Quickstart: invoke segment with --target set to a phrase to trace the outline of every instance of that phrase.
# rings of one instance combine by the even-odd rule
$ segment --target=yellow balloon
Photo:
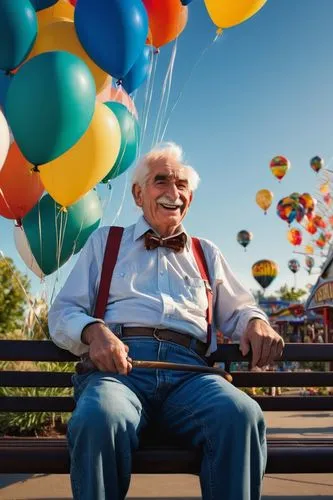
[[[120,149],[121,139],[121,130],[115,114],[103,103],[96,102],[95,111],[90,125],[85,133],[75,145],[58,158],[40,167],[40,177],[45,188],[48,192],[61,206],[66,207],[74,203],[101,181],[115,164]]]
[[[252,16],[263,7],[267,0],[205,0],[206,7],[212,20],[217,27],[222,29],[234,26],[246,20]]]
[[[61,20],[59,21],[53,22],[43,27],[39,32],[35,44],[29,57],[33,57],[42,53],[52,51],[67,51],[77,56],[86,63],[94,78],[96,86],[97,93],[101,91],[108,83],[108,75],[92,61],[83,48],[76,34],[74,22],[66,20]]]
[[[56,4],[46,9],[41,10],[37,12],[38,24],[38,30],[42,29],[46,25],[55,21],[67,19],[73,21],[74,17],[74,7],[66,0],[59,0]]]
[[[265,213],[271,205],[273,198],[273,194],[270,190],[264,189],[257,191],[256,198],[256,203],[257,203],[259,207],[263,209]]]

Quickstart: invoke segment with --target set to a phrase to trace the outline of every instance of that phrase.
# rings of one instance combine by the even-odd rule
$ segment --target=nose
[[[176,185],[176,183],[172,182],[171,181],[168,185],[168,191],[167,191],[169,196],[170,196],[172,200],[174,200],[178,199],[179,195],[178,189]]]

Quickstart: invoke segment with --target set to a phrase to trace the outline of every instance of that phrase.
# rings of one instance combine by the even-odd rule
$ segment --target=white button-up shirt
[[[112,330],[116,325],[131,326],[145,326],[170,329],[189,334],[206,343],[207,327],[206,319],[207,299],[205,285],[198,268],[191,247],[191,238],[188,237],[186,246],[183,252],[177,253],[165,247],[159,247],[153,250],[145,250],[143,235],[151,228],[142,216],[136,224],[125,228],[116,265],[113,274],[104,321]],[[49,310],[49,326],[51,337],[57,345],[78,355],[88,351],[88,346],[81,342],[81,333],[84,327],[95,320],[93,313],[99,285],[104,253],[109,227],[102,227],[94,232],[82,250],[77,262],[62,289]],[[263,311],[257,307],[253,297],[240,283],[233,274],[220,251],[211,241],[200,239],[207,263],[213,292],[213,339],[208,354],[216,349],[216,331],[220,330],[235,341],[239,340],[251,318],[257,317],[268,321]]]

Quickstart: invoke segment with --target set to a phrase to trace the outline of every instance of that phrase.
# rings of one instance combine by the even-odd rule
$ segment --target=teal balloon
[[[137,120],[124,105],[118,102],[111,101],[104,103],[109,109],[111,109],[116,116],[121,130],[121,144],[117,159],[114,165],[108,174],[103,178],[102,183],[106,183],[110,180],[115,178],[120,175],[131,166],[137,157],[140,137],[140,128]]]
[[[77,202],[67,208],[67,212],[61,210],[61,208],[47,193],[22,220],[22,225],[32,253],[40,268],[46,276],[51,274],[64,264],[74,254],[78,252],[82,248],[93,231],[98,228],[102,215],[102,209],[100,201],[96,191],[92,190]]]
[[[85,63],[78,57],[68,52],[60,51],[43,53],[31,59],[23,65],[12,79],[7,94],[5,106],[6,116],[16,141],[24,156],[34,165],[42,165],[58,157],[74,145],[86,131],[91,121],[94,112],[96,93],[94,79]]]
[[[37,35],[38,25],[36,13],[30,1],[28,0],[0,0],[0,70],[9,71],[19,66],[25,59],[31,50]]]

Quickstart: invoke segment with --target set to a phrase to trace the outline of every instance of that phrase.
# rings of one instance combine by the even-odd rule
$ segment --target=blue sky
[[[287,240],[288,225],[276,216],[276,205],[279,199],[294,191],[315,193],[318,189],[319,179],[309,166],[309,159],[316,155],[323,157],[327,164],[333,156],[333,94],[332,90],[333,70],[333,0],[269,0],[261,11],[247,22],[225,31],[221,38],[212,44],[216,32],[202,0],[193,0],[189,7],[189,18],[187,26],[178,41],[168,109],[162,115],[169,123],[164,139],[176,142],[183,147],[187,161],[196,168],[202,179],[185,223],[186,228],[191,234],[210,239],[218,245],[236,274],[247,287],[255,290],[259,288],[251,273],[251,265],[259,259],[271,259],[278,263],[281,272],[266,292],[272,293],[285,283],[293,287],[294,276],[287,267],[288,260],[297,257],[302,266],[297,275],[297,288],[315,282],[318,274],[308,275],[304,268],[304,255],[294,255],[293,250],[302,250],[305,246],[293,247]],[[112,183],[112,198],[105,211],[104,223],[109,224],[113,221],[125,196],[120,215],[115,222],[120,225],[129,225],[137,219],[138,212],[130,198],[130,170],[128,176],[122,175]],[[162,86],[173,45],[163,47],[158,59],[147,129],[143,146],[143,152],[150,148],[156,124]],[[12,222],[2,219],[0,223],[0,249],[6,254],[12,256],[20,269],[28,273],[36,292],[51,286],[52,278],[47,278],[45,283],[40,283],[24,265],[17,253],[13,240]],[[270,159],[279,154],[287,156],[291,163],[291,168],[280,184],[272,175],[269,168]],[[273,204],[266,217],[255,203],[255,193],[264,187],[274,192]],[[254,237],[246,251],[236,242],[236,234],[242,228],[252,232]],[[145,85],[134,97],[141,117],[145,104]],[[60,285],[74,263],[68,263],[59,274],[58,279]],[[181,98],[170,117],[170,109],[181,91]],[[99,190],[105,199],[108,195],[107,188],[103,185]],[[303,230],[304,243],[310,243],[310,235]],[[315,263],[320,264],[321,260],[318,256]]]

